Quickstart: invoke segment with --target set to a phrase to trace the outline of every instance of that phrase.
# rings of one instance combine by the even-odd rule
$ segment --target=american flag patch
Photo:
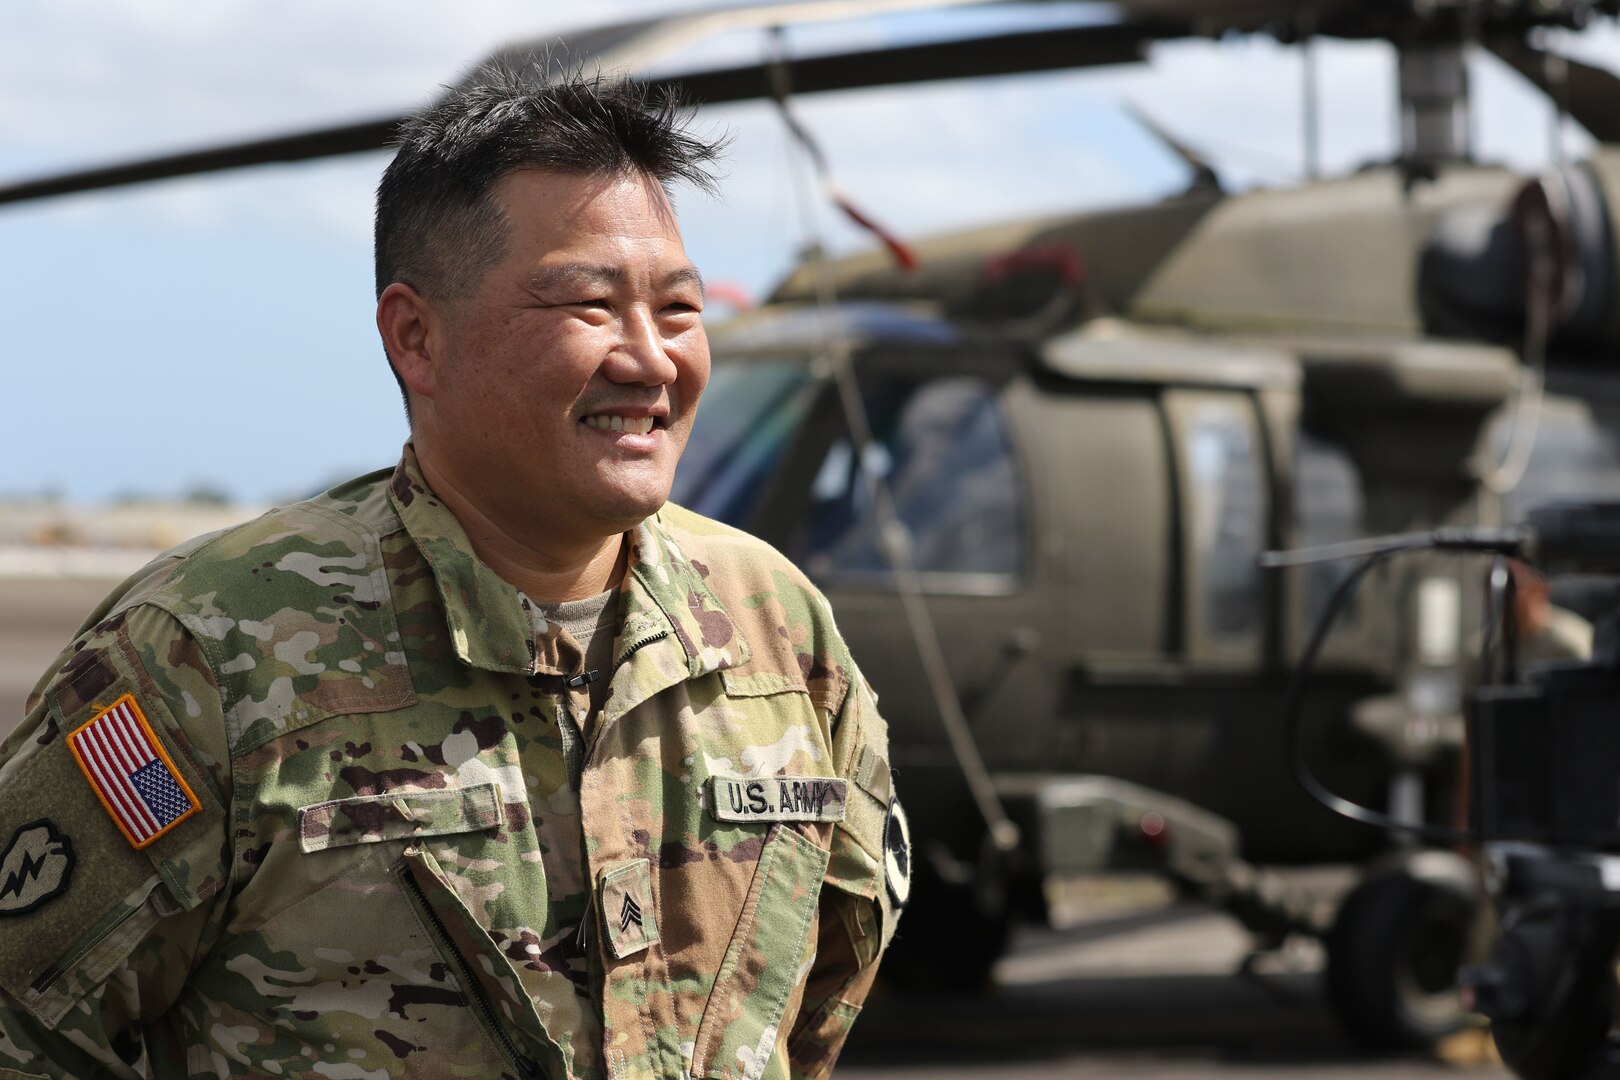
[[[201,805],[160,742],[132,695],[126,694],[68,736],[68,744],[90,784],[115,823],[135,848],[145,848],[199,809]]]

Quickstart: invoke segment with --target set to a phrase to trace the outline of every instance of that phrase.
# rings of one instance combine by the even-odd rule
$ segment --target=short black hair
[[[643,174],[668,190],[679,181],[713,194],[716,188],[713,169],[725,140],[703,140],[685,129],[677,95],[623,79],[572,71],[553,75],[538,63],[525,69],[491,65],[400,126],[396,152],[377,188],[374,238],[376,295],[395,282],[404,282],[429,299],[450,301],[473,292],[485,272],[504,256],[508,230],[491,191],[509,173],[529,169],[614,177]]]

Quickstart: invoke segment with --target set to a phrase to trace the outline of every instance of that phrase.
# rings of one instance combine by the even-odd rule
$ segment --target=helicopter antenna
[[[817,304],[823,314],[827,337],[827,354],[861,479],[868,490],[878,528],[879,546],[892,571],[911,634],[948,741],[995,847],[1006,854],[1018,844],[1019,830],[1005,812],[967,722],[927,605],[912,555],[911,537],[897,510],[891,490],[875,464],[871,426],[854,369],[852,350],[837,305],[836,284],[815,204],[801,173],[795,173],[795,188],[814,266]],[[772,28],[772,93],[786,126],[826,183],[825,159],[789,108],[791,88],[781,27]]]
[[[834,181],[829,160],[819,143],[793,112],[789,100],[791,90],[781,43],[782,32],[779,26],[772,30],[773,56],[770,72],[772,99],[785,126],[806,154],[822,184],[825,195],[855,224],[873,235],[889,252],[899,266],[908,271],[915,269],[918,262],[915,253],[894,234],[856,206]]]
[[[1188,192],[1225,193],[1218,173],[1205,155],[1175,135],[1142,107],[1133,101],[1126,100],[1121,107],[1141,128],[1158,141],[1190,170],[1191,176]]]

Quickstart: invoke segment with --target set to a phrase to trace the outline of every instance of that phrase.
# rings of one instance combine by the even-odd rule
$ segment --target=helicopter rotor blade
[[[869,18],[918,10],[935,11],[971,7],[994,7],[1010,0],[749,0],[736,3],[613,24],[583,28],[563,36],[551,35],[504,47],[469,72],[462,85],[476,82],[481,69],[491,64],[522,68],[537,63],[551,73],[565,72],[585,63],[609,72],[634,73],[692,43],[729,32]]]
[[[777,0],[771,3],[747,0],[732,5],[583,28],[502,48],[470,71],[466,81],[474,81],[491,65],[519,67],[538,62],[550,71],[590,65],[609,71],[634,71],[703,37],[752,26],[787,25],[861,18],[910,10],[992,6],[1007,0]],[[35,178],[0,186],[0,205],[264,164],[297,162],[381,149],[389,145],[406,115],[368,120]]]
[[[384,148],[389,144],[403,118],[391,117],[378,119],[63,174],[0,186],[0,204],[14,203],[270,163],[304,161]]]
[[[1495,38],[1486,43],[1490,51],[1512,67],[1564,107],[1571,116],[1602,143],[1620,143],[1620,76],[1605,69],[1538,48],[1518,38]]]
[[[1087,25],[816,56],[794,57],[790,62],[794,95],[952,79],[971,78],[1140,62],[1153,35],[1133,25]],[[654,85],[679,86],[686,101],[696,104],[718,104],[770,97],[770,65],[752,64],[746,66],[647,80]]]
[[[1131,25],[1086,25],[795,58],[791,63],[795,92],[803,94],[956,78],[979,77],[1142,61],[1153,34]],[[407,116],[384,118],[0,185],[0,205],[264,164],[304,161],[386,148]],[[642,80],[654,87],[677,89],[690,104],[717,104],[765,98],[770,94],[768,65],[758,63],[731,68],[668,74]],[[507,62],[521,62],[523,52],[519,48],[500,54]],[[532,55],[531,59],[547,60],[562,53],[560,44],[556,53]]]

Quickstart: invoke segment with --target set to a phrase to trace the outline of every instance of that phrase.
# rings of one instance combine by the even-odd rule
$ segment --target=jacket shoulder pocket
[[[299,848],[307,854],[338,846],[486,830],[503,823],[500,786],[494,781],[451,789],[395,792],[325,801],[301,808],[298,813]]]
[[[225,880],[224,810],[210,784],[184,751],[167,704],[126,677],[97,681],[94,695],[71,680],[52,688],[32,719],[35,726],[0,770],[0,986],[49,1027],[56,1025],[78,999],[96,988],[166,916],[193,910],[220,890]],[[114,741],[101,742],[101,726],[116,724]],[[86,740],[82,749],[69,748],[76,737]]]
[[[789,826],[781,823],[772,825],[735,931],[722,963],[695,1039],[692,1072],[693,1077],[727,1078],[759,1075],[761,1065],[774,1051],[786,1006],[800,979],[810,947],[809,932],[830,854]]]

